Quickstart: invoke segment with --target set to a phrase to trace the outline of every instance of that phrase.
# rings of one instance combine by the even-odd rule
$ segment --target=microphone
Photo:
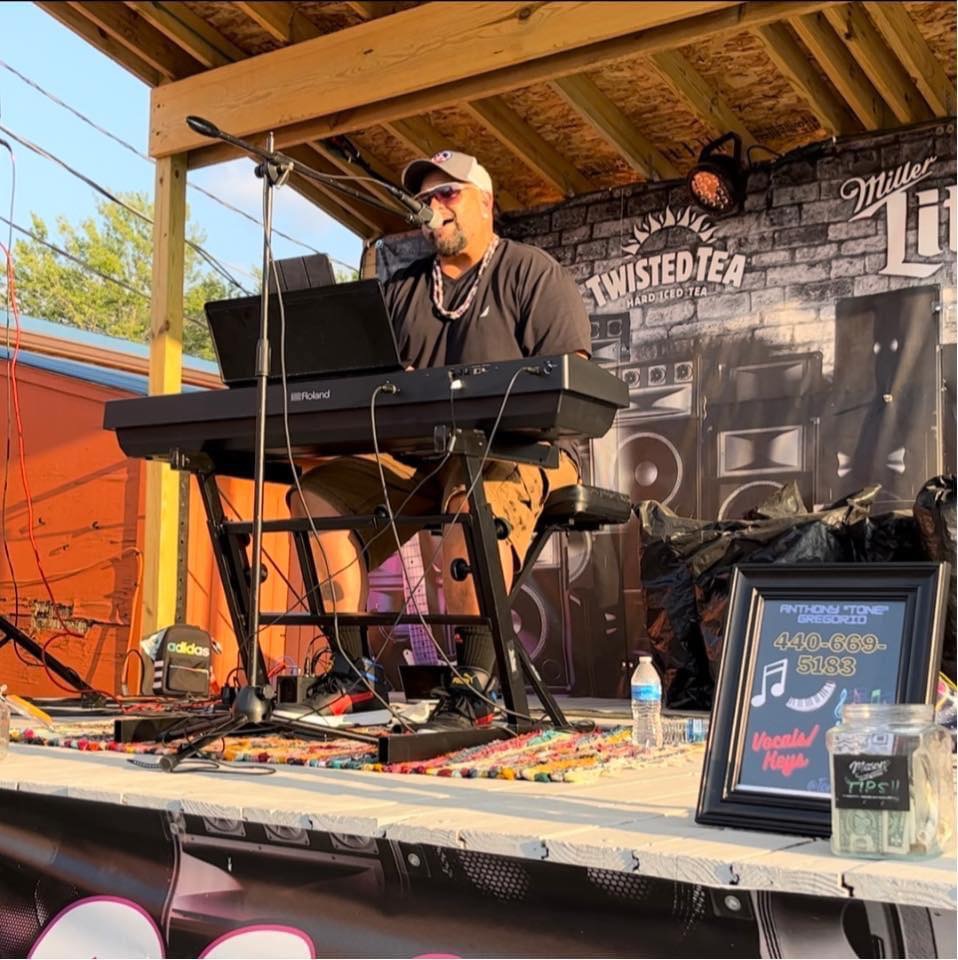
[[[399,187],[388,184],[387,189],[394,196],[412,213],[415,220],[420,226],[425,226],[432,230],[438,229],[443,223],[443,218],[440,213]]]
[[[222,133],[218,127],[210,121],[203,118],[191,115],[186,118],[187,125],[194,131],[204,136],[217,139],[222,138]]]

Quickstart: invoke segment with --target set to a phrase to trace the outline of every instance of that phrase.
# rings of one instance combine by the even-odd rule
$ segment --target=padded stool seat
[[[620,492],[582,484],[576,484],[558,488],[549,495],[536,525],[536,533],[551,527],[559,527],[579,531],[594,531],[605,525],[617,525],[627,522],[631,516],[632,506],[628,496]]]

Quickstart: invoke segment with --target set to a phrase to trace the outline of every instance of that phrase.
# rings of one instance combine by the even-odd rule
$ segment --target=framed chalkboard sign
[[[948,578],[947,565],[917,563],[845,565],[744,565],[737,568],[732,581],[724,643],[696,817],[702,823],[826,837],[830,835],[830,771],[824,734],[837,723],[846,702],[929,703],[937,677]]]

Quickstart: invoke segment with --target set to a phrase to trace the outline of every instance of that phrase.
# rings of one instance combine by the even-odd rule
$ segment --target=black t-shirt
[[[386,302],[394,325],[400,356],[405,364],[417,368],[500,361],[577,352],[591,353],[590,325],[582,299],[570,274],[548,254],[533,246],[502,238],[480,281],[477,294],[469,309],[457,320],[446,319],[434,307],[431,294],[433,258],[418,260],[397,272],[385,286]],[[479,269],[478,263],[457,279],[443,276],[444,308],[454,310],[466,299]]]

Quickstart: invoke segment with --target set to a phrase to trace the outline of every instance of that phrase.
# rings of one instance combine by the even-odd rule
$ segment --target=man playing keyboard
[[[401,357],[409,368],[439,367],[572,353],[590,356],[590,323],[572,276],[543,250],[495,235],[493,219],[493,186],[489,174],[473,156],[444,150],[429,159],[413,160],[402,173],[403,186],[441,215],[441,226],[422,229],[436,253],[397,272],[384,287]],[[572,450],[560,444],[559,465],[554,469],[489,460],[483,470],[484,493],[495,516],[506,520],[508,537],[498,543],[507,591],[529,548],[538,517],[551,490],[579,482],[579,470]],[[369,573],[397,550],[392,531],[372,540],[373,531],[331,531],[320,534],[323,551],[313,547],[325,605],[340,612],[365,611]],[[483,725],[492,721],[491,693],[494,681],[495,655],[490,628],[465,624],[457,629],[461,642],[456,676],[440,698],[429,724],[436,727]],[[374,455],[337,458],[314,467],[301,480],[309,514],[324,517],[372,514],[383,502],[383,485]],[[349,668],[337,654],[331,671],[316,682],[309,701],[317,712],[340,713],[376,709],[375,697],[357,673],[372,673],[364,659],[359,626],[339,626],[340,649],[359,670]],[[454,457],[436,476],[424,483],[401,509],[405,515],[467,511],[466,484]],[[384,454],[380,457],[394,513],[435,466],[435,461],[418,463]],[[469,616],[480,613],[471,577],[460,582],[446,575],[442,582],[447,612]],[[442,569],[447,572],[453,559],[467,556],[461,525],[453,524],[442,533]],[[299,496],[293,490],[289,499],[294,517],[304,515]],[[398,525],[402,542],[417,531]]]

